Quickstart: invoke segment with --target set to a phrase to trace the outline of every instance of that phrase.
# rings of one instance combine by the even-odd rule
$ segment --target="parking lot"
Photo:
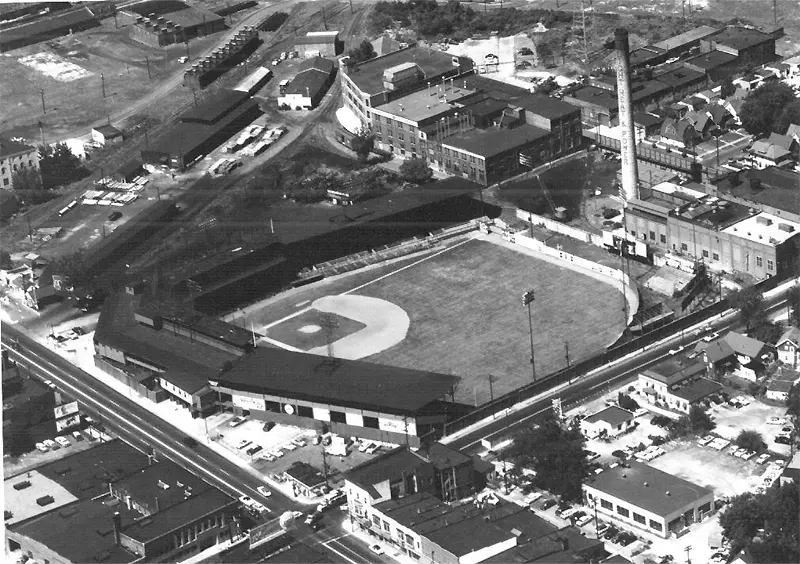
[[[784,415],[786,411],[785,407],[778,408],[762,403],[757,399],[749,398],[751,401],[749,405],[737,408],[724,404],[713,406],[709,412],[715,420],[716,426],[713,433],[731,440],[735,439],[741,430],[749,429],[754,430],[761,434],[768,450],[782,456],[788,456],[790,452],[790,445],[776,443],[773,438],[781,431],[781,426],[768,424],[767,420],[771,417]]]
[[[209,436],[227,449],[259,471],[270,476],[279,476],[297,462],[307,462],[323,472],[323,444],[313,444],[313,440],[317,433],[312,430],[286,425],[276,425],[268,431],[264,431],[264,422],[250,419],[233,428],[229,424],[233,417],[230,413],[209,418]],[[377,456],[385,450],[378,450],[371,455],[360,451],[351,445],[347,456],[336,456],[328,454],[326,458],[331,485],[336,487],[341,480],[341,474]],[[256,446],[262,447],[258,452],[247,453]]]

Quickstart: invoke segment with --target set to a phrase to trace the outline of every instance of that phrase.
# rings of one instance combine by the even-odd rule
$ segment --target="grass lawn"
[[[534,288],[537,293],[533,309],[533,331],[537,376],[543,376],[565,366],[565,344],[568,344],[571,362],[583,358],[614,341],[621,328],[621,317],[618,313],[620,297],[617,289],[569,270],[484,241],[472,240],[445,253],[362,288],[357,294],[385,299],[405,309],[412,322],[405,342],[363,360],[411,368],[454,374],[463,377],[456,400],[471,404],[477,399],[478,405],[490,399],[488,374],[495,376],[493,391],[495,396],[511,391],[532,380],[530,358],[530,336],[527,311],[521,304],[522,292]]]

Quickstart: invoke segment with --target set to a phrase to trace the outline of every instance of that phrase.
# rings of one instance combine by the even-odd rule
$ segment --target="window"
[[[708,258],[709,256],[709,252],[707,250],[703,250],[702,252],[702,256],[705,258]]]
[[[650,240],[654,240],[656,239],[656,235],[654,231],[650,231],[649,234],[649,236]]]
[[[635,237],[636,235],[636,230],[631,229],[630,232],[631,235]]]
[[[633,516],[634,521],[639,522],[637,523],[645,524],[646,520],[644,516],[636,513],[634,511]]]
[[[406,543],[413,546],[415,544],[411,535],[406,534],[405,537]]]
[[[313,418],[313,410],[311,407],[305,406],[297,406],[297,415],[301,417]]]
[[[33,160],[28,160],[28,164],[29,166],[33,166],[32,161]]]
[[[660,234],[660,241],[662,244],[666,244],[666,236],[664,234]]]
[[[602,508],[610,510],[614,507],[613,506],[611,502],[601,498],[600,503]]]
[[[774,264],[773,260],[768,259],[767,262],[767,270],[771,271],[774,270]]]
[[[685,243],[681,243],[681,250],[684,251],[688,251],[688,245]]]
[[[367,428],[379,429],[378,419],[377,417],[363,416],[363,427]]]
[[[756,259],[756,266],[759,267],[763,267],[763,258],[759,256],[757,256]]]
[[[13,171],[16,171],[17,169],[17,165],[15,164],[12,165]]]
[[[715,261],[719,261],[719,254],[717,253],[712,253],[712,259]]]
[[[344,412],[340,412],[332,410],[330,412],[330,418],[331,422],[336,423],[346,423],[346,417]]]
[[[373,514],[372,519],[373,524],[379,528],[380,528],[381,521],[380,520],[377,516],[374,515]]]
[[[630,514],[629,510],[621,506],[617,506],[617,513],[622,516],[626,518],[630,516]]]
[[[649,524],[650,528],[651,528],[658,531],[663,531],[663,529],[662,524],[656,521],[650,519]]]
[[[0,173],[5,174],[6,174],[6,169],[7,168],[3,167],[0,169]]]
[[[383,529],[388,532],[390,532],[390,525],[388,522],[384,521],[383,524]]]
[[[8,178],[4,178],[3,181],[4,186],[8,186],[9,184],[9,180]]]
[[[398,131],[397,137],[401,140],[404,140],[404,133],[402,131]]]

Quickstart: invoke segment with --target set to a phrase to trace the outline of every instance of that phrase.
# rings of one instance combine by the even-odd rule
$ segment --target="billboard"
[[[255,398],[247,396],[235,395],[232,395],[232,404],[237,407],[248,410],[257,410],[266,411],[265,399],[261,398]]]
[[[286,529],[281,526],[279,517],[272,520],[254,527],[250,529],[249,535],[250,545],[250,549],[286,534]]]
[[[73,427],[79,426],[81,423],[81,418],[79,413],[76,413],[64,418],[56,420],[57,433]]]
[[[79,412],[79,407],[77,401],[73,401],[73,402],[57,406],[54,409],[54,414],[56,419],[60,419]]]

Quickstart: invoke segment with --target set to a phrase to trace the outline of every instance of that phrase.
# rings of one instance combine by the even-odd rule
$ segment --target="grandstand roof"
[[[362,361],[339,359],[331,359],[322,356],[278,349],[258,348],[250,354],[238,360],[232,369],[213,379],[222,387],[245,392],[261,393],[390,413],[414,414],[432,402],[446,395],[461,378],[455,376],[376,364]]]

